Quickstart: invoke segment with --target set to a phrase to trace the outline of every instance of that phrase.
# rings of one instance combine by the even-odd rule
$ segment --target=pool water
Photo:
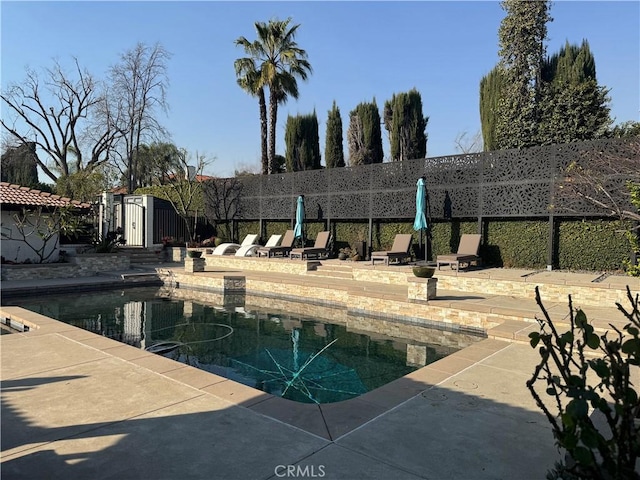
[[[90,293],[32,297],[9,300],[7,304],[17,305],[70,324],[164,356],[278,396],[305,403],[331,403],[356,397],[390,382],[458,350],[458,346],[436,345],[413,339],[407,340],[348,330],[346,326],[326,320],[247,306],[249,297],[221,306],[166,296],[166,290],[148,287]]]

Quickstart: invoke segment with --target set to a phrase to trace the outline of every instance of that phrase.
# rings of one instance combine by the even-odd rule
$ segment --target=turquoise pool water
[[[327,320],[250,307],[247,298],[237,297],[223,305],[210,305],[194,301],[169,297],[162,288],[135,288],[134,289],[63,295],[30,297],[12,299],[5,304],[17,305],[79,327],[205,370],[278,396],[305,403],[329,403],[353,398],[399,378],[424,365],[440,359],[475,340],[461,334],[458,340],[453,332],[436,332],[431,338],[439,338],[446,333],[447,345],[430,343],[422,339],[393,338],[352,328]]]

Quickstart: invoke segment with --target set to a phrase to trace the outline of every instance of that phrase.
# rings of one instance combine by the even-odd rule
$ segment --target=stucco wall
[[[5,260],[18,263],[23,263],[27,262],[36,263],[40,263],[40,258],[34,250],[39,250],[45,244],[33,227],[27,226],[23,229],[24,237],[16,226],[14,215],[20,212],[7,211],[3,210],[1,213],[1,232],[0,251]],[[59,260],[58,235],[54,234],[52,238],[47,241],[43,256],[46,257],[51,253],[50,257],[46,258],[45,263],[56,262]],[[36,223],[35,217],[31,217],[31,224]]]

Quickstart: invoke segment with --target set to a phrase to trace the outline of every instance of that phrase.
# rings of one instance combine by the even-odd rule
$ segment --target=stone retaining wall
[[[201,258],[204,258],[207,267],[219,267],[232,268],[244,270],[270,272],[303,275],[307,273],[307,271],[314,270],[320,262],[293,260],[278,258],[237,257],[233,255],[217,255],[203,254]]]
[[[627,305],[627,290],[619,286],[604,285],[601,287],[591,281],[588,285],[557,283],[540,283],[533,280],[527,281],[515,281],[496,279],[488,279],[469,277],[443,275],[439,277],[438,289],[462,291],[472,293],[491,294],[531,299],[535,299],[535,286],[539,287],[542,300],[546,302],[558,302],[567,303],[569,293],[575,306],[614,306],[616,302]],[[630,277],[629,282],[634,295],[638,293],[638,289],[634,289],[639,281]]]
[[[465,330],[481,333],[500,324],[507,320],[524,320],[519,317],[488,312],[468,311],[433,306],[425,301],[413,300],[397,301],[375,295],[361,295],[346,288],[335,288],[328,283],[326,287],[315,285],[294,284],[281,282],[277,283],[262,279],[245,278],[245,293],[265,295],[270,299],[265,303],[275,309],[279,303],[301,298],[315,311],[317,306],[338,307],[346,309],[346,314],[357,314],[390,317],[396,320],[405,321],[418,325],[445,328],[452,331]],[[172,275],[160,276],[167,284],[171,283],[182,288],[210,289],[216,292],[242,290],[241,276],[231,274],[203,275],[195,275],[173,271]],[[532,318],[525,320],[536,321]]]
[[[84,254],[71,257],[69,257],[69,263],[34,264],[24,265],[3,265],[1,271],[1,279],[9,281],[14,280],[28,280],[36,278],[41,279],[69,278],[93,276],[101,272],[124,271],[130,269],[130,260],[128,256],[113,254]]]

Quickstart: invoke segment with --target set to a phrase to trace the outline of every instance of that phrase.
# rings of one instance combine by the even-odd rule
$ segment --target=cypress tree
[[[484,143],[484,151],[490,151],[498,149],[498,144],[496,136],[496,127],[499,104],[504,91],[504,77],[499,66],[495,66],[486,76],[481,79],[480,86],[480,113],[483,143]]]
[[[425,130],[429,118],[422,115],[422,102],[420,93],[414,88],[408,92],[393,95],[391,99],[384,103],[384,118],[385,128],[389,133],[391,156],[392,161],[399,161],[426,157],[426,145],[427,139]]]
[[[560,51],[544,61],[542,72],[545,83],[540,108],[541,113],[538,136],[538,143],[542,145],[596,139],[607,135],[611,124],[608,90],[597,84],[595,61],[587,41],[583,40],[580,46],[567,43]]]
[[[349,160],[351,165],[382,163],[383,159],[382,139],[380,125],[380,117],[375,99],[375,97],[371,103],[363,102],[357,105],[355,109],[350,112],[350,123],[347,134],[348,138],[349,156]]]
[[[332,108],[328,113],[325,143],[325,162],[326,168],[345,167],[343,145],[343,130],[342,121],[339,109],[334,100]]]
[[[289,116],[287,120],[285,135],[286,153],[285,155],[287,168],[288,172],[316,169],[321,168],[321,162],[317,116],[314,110],[313,114],[294,116],[296,117]]]

